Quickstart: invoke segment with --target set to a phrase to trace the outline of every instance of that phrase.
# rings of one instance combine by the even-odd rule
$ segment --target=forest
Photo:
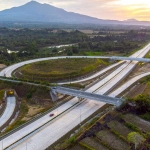
[[[111,32],[106,30],[97,30],[96,33],[91,33],[91,35],[85,33],[79,30],[70,30],[69,32],[64,30],[47,28],[43,29],[32,29],[24,28],[20,29],[12,28],[0,28],[0,63],[3,63],[7,65],[25,60],[37,58],[46,57],[66,55],[120,55],[125,56],[129,55],[136,50],[147,44],[150,39],[150,30],[127,30],[122,32],[115,31]],[[64,44],[75,44],[75,45],[63,48],[48,48],[51,46],[61,45]],[[10,53],[8,53],[8,50],[13,51]]]

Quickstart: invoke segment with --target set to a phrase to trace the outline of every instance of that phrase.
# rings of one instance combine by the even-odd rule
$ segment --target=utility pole
[[[80,114],[80,123],[79,123],[81,127],[81,106],[79,106]],[[79,96],[78,99],[80,103],[81,98]]]
[[[3,150],[3,140],[1,141],[2,145],[2,150]]]

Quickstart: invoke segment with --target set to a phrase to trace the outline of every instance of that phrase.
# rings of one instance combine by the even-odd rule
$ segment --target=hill
[[[24,5],[18,7],[14,7],[10,9],[5,9],[7,10],[0,11],[0,23],[5,22],[16,22],[14,23],[23,22],[32,22],[56,23],[75,24],[97,24],[99,25],[104,24],[102,25],[112,24],[117,25],[115,24],[128,25],[150,25],[150,22],[144,22],[138,21],[133,19],[125,21],[109,20],[104,20],[88,16],[72,12],[68,12],[60,8],[58,8],[48,4],[42,4],[35,1],[30,1],[32,2],[27,3]]]
[[[28,3],[19,7],[13,7],[13,8],[1,11],[0,12],[0,21],[11,21],[16,22],[20,21],[33,22],[43,22],[62,23],[74,23],[78,24],[89,23],[99,24],[102,23],[109,23],[110,21],[103,20],[87,16],[71,12],[68,12],[60,8],[55,7],[48,4],[41,4],[35,1],[32,1]]]

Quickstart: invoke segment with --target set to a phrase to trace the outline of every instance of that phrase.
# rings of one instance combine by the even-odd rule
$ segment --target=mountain
[[[138,20],[134,19],[129,19],[125,21],[129,22],[138,22]]]
[[[2,11],[0,11],[0,21],[18,21],[37,22],[48,22],[73,23],[78,23],[76,24],[83,23],[98,23],[98,24],[102,22],[102,23],[105,22],[107,23],[107,21],[83,15],[71,12],[68,12],[62,9],[46,4],[41,4],[35,1],[32,1],[20,7],[16,7]]]
[[[6,22],[4,21],[15,22],[39,22],[56,23],[75,24],[116,24],[131,24],[129,25],[136,24],[143,24],[143,22],[141,22],[133,20],[123,21],[123,22],[115,20],[104,20],[88,16],[72,12],[68,12],[60,8],[55,7],[48,4],[42,4],[35,1],[32,1],[28,3],[19,7],[14,7],[10,9],[5,9],[7,10],[0,11],[0,22]],[[150,22],[144,22],[149,25],[150,25]]]
[[[132,25],[143,25],[150,26],[150,22],[148,21],[139,21],[135,19],[130,19],[123,21],[123,24]]]

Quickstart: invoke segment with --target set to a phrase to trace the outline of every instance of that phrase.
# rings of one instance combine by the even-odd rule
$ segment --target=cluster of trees
[[[139,95],[136,97],[132,99],[131,98],[127,100],[127,102],[126,103],[122,105],[121,110],[125,111],[129,111],[137,114],[138,115],[139,115],[145,119],[148,120],[150,120],[150,95],[141,95],[143,94]]]
[[[91,38],[88,35],[77,30],[71,31],[72,32],[67,32],[63,30],[41,29],[14,29],[0,28],[0,63],[3,63],[8,64],[28,59],[36,58],[41,57],[47,57],[57,55],[86,55],[88,51],[89,52],[106,52],[104,53],[114,52],[121,53],[121,55],[126,55],[130,53],[134,50],[140,48],[149,40],[150,40],[150,34],[148,34],[148,31],[143,32],[139,31],[132,31],[134,30],[119,33],[117,32],[100,31],[97,35]],[[67,47],[63,50],[63,53],[58,54],[58,50],[59,49],[55,48],[52,50],[52,54],[49,50],[46,54],[43,49],[41,52],[41,48],[48,46],[66,44],[71,44],[74,43],[78,43],[78,45]],[[14,51],[19,51],[16,53],[8,54],[7,49]]]
[[[76,43],[84,41],[88,39],[87,35],[76,30],[74,31],[68,32],[61,30],[59,30],[56,32],[50,29],[38,29],[34,30],[28,29],[14,29],[0,28],[0,40],[0,63],[3,63],[8,64],[24,60],[29,59],[41,57],[45,57],[44,52],[42,56],[41,56],[39,52],[39,49],[46,46],[54,45],[65,44]],[[9,54],[8,54],[7,50],[17,51],[16,52]],[[57,49],[54,49],[53,52],[57,53]],[[49,52],[49,55],[47,56],[52,56]]]
[[[150,35],[148,34],[131,30],[125,33],[116,34],[112,34],[105,32],[100,32],[97,34],[99,35],[94,37],[78,43],[78,47],[73,46],[66,49],[67,54],[70,55],[79,53],[86,54],[85,52],[114,52],[121,53],[125,55],[129,54],[130,53],[136,49],[141,48],[144,44],[150,40]],[[104,36],[100,36],[100,34],[107,34]]]
[[[56,45],[70,43],[74,43],[81,42],[88,39],[88,37],[84,34],[76,30],[74,31],[68,32],[61,30],[56,31],[56,32],[50,29],[35,29],[37,30],[29,29],[14,29],[0,28],[0,46],[13,50],[17,50],[28,46],[31,42],[35,42],[36,43],[38,47],[43,47],[52,45]]]

